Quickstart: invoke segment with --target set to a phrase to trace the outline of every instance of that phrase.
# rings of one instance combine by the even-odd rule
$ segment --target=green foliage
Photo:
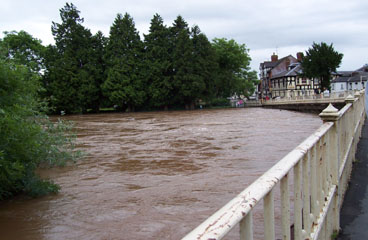
[[[228,40],[224,38],[221,39],[215,38],[212,44],[215,50],[219,67],[218,72],[218,76],[216,80],[215,92],[218,97],[227,97],[235,95],[239,96],[242,95],[248,96],[253,93],[257,78],[255,72],[250,72],[250,67],[249,67],[251,59],[249,55],[249,51],[244,44],[240,45],[233,40]]]
[[[98,31],[92,38],[92,52],[90,58],[90,75],[92,75],[97,97],[91,100],[91,105],[88,106],[93,109],[95,112],[98,111],[103,102],[108,102],[107,98],[103,94],[102,89],[102,85],[106,79],[106,64],[104,58],[106,54],[106,50],[107,38],[103,36],[102,32]]]
[[[304,75],[310,78],[319,78],[321,82],[321,89],[330,89],[330,85],[331,73],[336,71],[342,61],[343,55],[334,50],[332,42],[329,46],[323,42],[319,43],[321,44],[313,43],[312,48],[309,48],[306,52],[306,56],[303,57],[302,64]]]
[[[339,235],[339,231],[338,230],[334,230],[332,234],[331,235],[331,240],[333,240],[337,239]]]
[[[163,20],[160,15],[156,14],[151,21],[151,25],[149,30],[149,34],[145,35],[144,45],[145,49],[145,65],[148,71],[146,76],[148,87],[147,93],[148,91],[150,105],[154,107],[163,107],[167,109],[173,96],[172,95],[172,90],[173,86],[170,80],[171,71],[170,44],[169,45],[170,35],[169,29],[163,24]]]
[[[134,111],[135,106],[141,106],[145,101],[146,95],[145,90],[145,82],[142,65],[143,51],[143,44],[141,41],[133,20],[130,15],[126,13],[123,18],[121,14],[118,14],[110,30],[110,37],[107,45],[105,58],[107,66],[107,78],[103,85],[103,90],[109,98],[112,103],[132,111]]]
[[[39,179],[35,174],[36,168],[40,166],[48,166],[65,164],[66,160],[75,159],[77,153],[73,153],[74,146],[73,141],[66,130],[70,130],[70,126],[64,124],[60,122],[56,124],[50,122],[46,116],[39,111],[38,90],[40,87],[38,74],[33,73],[28,67],[15,64],[9,59],[0,59],[0,131],[1,135],[0,140],[0,200],[11,196],[17,193],[23,192],[34,196],[51,192],[56,192],[59,188],[51,182]]]
[[[211,100],[210,105],[213,107],[225,107],[230,106],[230,101],[226,98],[215,98]]]
[[[174,99],[175,103],[180,103],[185,105],[186,109],[193,108],[197,95],[202,91],[205,86],[194,72],[193,56],[194,48],[192,41],[190,38],[190,33],[187,24],[181,16],[178,16],[173,25],[171,29],[172,34],[171,38],[173,47],[172,60],[173,74],[172,78],[174,89],[176,92]]]
[[[196,26],[189,28],[183,17],[179,16],[175,19],[171,27],[165,27],[162,17],[157,14],[153,16],[149,32],[142,43],[132,17],[127,12],[124,16],[119,13],[111,26],[109,38],[104,37],[100,31],[93,36],[89,30],[83,26],[84,19],[80,17],[80,13],[72,3],[67,3],[60,11],[61,23],[52,23],[52,31],[55,41],[55,45],[43,46],[39,40],[35,39],[24,31],[7,33],[5,39],[1,43],[0,56],[10,59],[16,63],[26,66],[41,77],[42,86],[38,87],[38,95],[50,104],[52,113],[76,113],[97,112],[102,107],[113,107],[120,110],[126,110],[160,108],[183,108],[192,109],[200,102],[209,102],[217,98],[226,98],[234,95],[247,97],[253,93],[257,77],[255,72],[249,69],[250,58],[246,47],[237,43],[233,40],[217,39],[211,44],[204,33]]]
[[[99,41],[103,41],[101,34],[93,38],[90,30],[85,28],[82,24],[84,20],[79,16],[79,12],[73,4],[67,3],[64,8],[60,9],[60,15],[62,23],[53,23],[52,28],[52,32],[57,46],[50,46],[46,52],[45,57],[47,69],[46,69],[44,82],[47,89],[52,105],[56,111],[75,112],[86,112],[88,108],[98,109],[101,95],[100,90],[101,78],[103,78],[100,73],[103,70],[95,68],[101,59],[99,55],[101,50]]]
[[[214,49],[204,33],[201,32],[198,26],[194,26],[191,31],[193,46],[194,49],[192,62],[193,66],[194,74],[199,77],[199,83],[203,86],[198,88],[200,91],[193,97],[200,98],[203,100],[209,100],[215,97],[214,95],[215,85],[214,79],[216,79],[216,73],[218,68],[218,64],[216,61],[216,54]]]
[[[39,73],[41,69],[44,69],[42,58],[45,48],[41,43],[41,41],[32,37],[31,35],[24,31],[17,32],[13,31],[11,32],[4,32],[5,37],[0,42],[1,46],[0,47],[2,50],[1,54],[6,58],[20,65],[26,66],[30,69],[35,73]]]

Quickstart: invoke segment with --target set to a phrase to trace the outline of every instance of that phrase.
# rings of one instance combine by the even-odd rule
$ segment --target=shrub
[[[18,193],[24,193],[34,196],[42,195],[51,192],[57,192],[60,188],[50,181],[42,180],[35,174],[35,170],[41,166],[64,165],[66,161],[76,159],[79,152],[74,152],[73,135],[70,134],[71,125],[62,122],[52,123],[45,114],[39,110],[45,105],[39,100],[38,95],[40,89],[39,79],[39,75],[33,72],[25,66],[15,64],[8,60],[0,59],[0,200],[10,197]]]

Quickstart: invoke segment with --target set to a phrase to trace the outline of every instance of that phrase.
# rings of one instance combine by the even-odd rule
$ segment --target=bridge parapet
[[[331,105],[323,111],[320,115],[324,122],[322,126],[302,143],[288,154],[237,196],[186,236],[182,240],[201,239],[221,239],[236,225],[240,224],[240,239],[253,239],[253,213],[256,205],[263,199],[264,239],[269,240],[275,240],[275,221],[281,221],[282,239],[289,240],[293,234],[293,239],[330,239],[333,232],[339,230],[339,213],[352,169],[352,165],[365,116],[364,105],[364,90],[346,98],[346,104],[340,111]],[[280,185],[281,202],[281,218],[275,218],[274,209],[275,202],[274,195],[277,185]],[[294,189],[288,189],[291,182]],[[293,224],[293,232],[289,230]],[[293,214],[293,223],[290,219]]]
[[[331,101],[340,100],[339,99],[343,101],[346,97],[350,95],[355,96],[353,95],[357,92],[355,91],[349,91],[351,90],[347,91],[328,93],[326,96],[322,93],[317,95],[308,95],[289,97],[271,99],[267,101],[264,102],[264,104],[270,104],[287,102],[291,102],[293,101],[298,102],[311,101],[316,100],[316,102],[327,102]]]

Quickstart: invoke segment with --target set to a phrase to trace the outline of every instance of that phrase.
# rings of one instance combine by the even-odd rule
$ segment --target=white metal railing
[[[339,111],[331,105],[323,111],[320,115],[324,122],[322,126],[302,143],[288,154],[248,187],[186,236],[182,240],[203,239],[209,240],[222,239],[235,225],[240,224],[240,239],[253,239],[253,217],[252,213],[256,205],[263,199],[264,239],[269,240],[275,240],[274,192],[276,184],[280,183],[281,203],[281,223],[282,239],[287,240],[291,239],[290,226],[294,225],[293,235],[295,240],[306,239],[330,239],[331,234],[339,229],[339,212],[350,175],[357,145],[365,117],[364,106],[364,90],[346,98],[346,106]],[[293,189],[289,189],[289,184],[292,180]],[[290,193],[293,194],[293,201],[290,200]],[[290,221],[293,214],[293,222]],[[293,178],[289,177],[293,174]]]

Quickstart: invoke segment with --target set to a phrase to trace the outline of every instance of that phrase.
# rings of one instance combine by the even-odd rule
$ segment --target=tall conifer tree
[[[196,77],[198,77],[194,75],[193,62],[192,64],[193,56],[193,50],[194,52],[193,44],[190,38],[190,33],[188,25],[182,17],[178,16],[174,22],[171,28],[172,59],[172,80],[174,88],[174,100],[176,104],[181,105],[185,105],[186,109],[189,109],[193,105],[192,90],[193,83],[196,82]],[[200,88],[203,86],[195,86]]]
[[[216,72],[218,65],[217,65],[215,52],[211,44],[205,34],[201,32],[198,26],[194,26],[191,31],[193,46],[194,47],[192,64],[193,64],[194,73],[197,77],[197,82],[194,84],[195,88],[193,88],[194,93],[193,96],[196,100],[200,99],[205,100],[209,100],[213,97],[214,91],[214,80],[216,77]]]
[[[93,66],[91,62],[92,46],[92,33],[82,25],[84,19],[80,17],[80,13],[74,5],[67,3],[64,8],[60,9],[61,24],[53,22],[52,31],[56,44],[56,51],[49,51],[48,54],[58,54],[53,57],[50,56],[45,59],[54,59],[56,62],[47,64],[54,66],[47,70],[55,72],[46,74],[51,79],[47,79],[49,89],[53,105],[59,110],[63,110],[69,112],[86,112],[86,110],[94,105],[98,98],[99,87],[94,79],[94,76],[90,73]]]
[[[160,15],[156,14],[151,21],[151,25],[149,30],[149,34],[145,35],[145,57],[146,61],[145,63],[148,70],[147,81],[148,79],[149,93],[151,105],[155,107],[163,107],[167,110],[170,103],[170,99],[172,98],[172,84],[170,80],[170,67],[171,63],[170,58],[170,52],[169,38],[170,36],[169,29],[164,25],[163,20]]]
[[[100,30],[92,37],[92,45],[91,66],[92,64],[91,74],[93,74],[96,87],[98,88],[97,95],[98,93],[98,99],[97,97],[93,103],[92,101],[92,106],[94,110],[98,111],[100,106],[101,106],[103,101],[105,100],[102,91],[102,85],[106,78],[106,65],[104,57],[105,57],[105,53],[107,41],[107,39]]]
[[[110,35],[106,51],[107,78],[103,85],[104,92],[106,93],[112,103],[124,108],[128,108],[129,111],[134,111],[135,107],[143,105],[146,97],[144,77],[142,64],[143,44],[140,39],[138,32],[135,27],[135,23],[130,15],[127,12],[123,17],[120,13],[116,17],[113,24],[110,29]]]

